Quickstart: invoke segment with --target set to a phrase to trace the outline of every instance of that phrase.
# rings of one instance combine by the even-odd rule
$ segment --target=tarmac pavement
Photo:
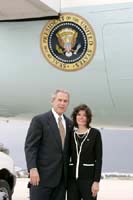
[[[109,179],[102,179],[100,183],[100,189],[97,200],[133,200],[133,180],[127,180]],[[29,200],[29,192],[27,187],[28,179],[26,178],[18,178],[17,181],[15,188],[15,190],[13,196],[13,200]]]

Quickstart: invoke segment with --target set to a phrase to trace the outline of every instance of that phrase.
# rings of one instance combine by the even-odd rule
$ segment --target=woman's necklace
[[[84,138],[88,132],[89,129],[85,130],[87,131],[82,132],[78,132],[78,129],[76,132],[77,137],[82,138]]]

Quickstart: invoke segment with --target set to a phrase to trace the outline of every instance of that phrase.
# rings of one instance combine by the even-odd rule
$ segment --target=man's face
[[[69,102],[69,97],[67,93],[59,92],[59,94],[58,92],[56,96],[52,101],[52,106],[55,111],[58,115],[62,115],[66,110]]]

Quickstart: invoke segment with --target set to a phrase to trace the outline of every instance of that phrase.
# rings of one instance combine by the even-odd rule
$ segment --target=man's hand
[[[92,196],[95,197],[96,197],[97,194],[99,190],[99,182],[93,182],[91,189],[92,193]]]
[[[34,186],[38,186],[40,181],[39,173],[38,172],[37,168],[33,168],[31,169],[30,170],[30,183]]]

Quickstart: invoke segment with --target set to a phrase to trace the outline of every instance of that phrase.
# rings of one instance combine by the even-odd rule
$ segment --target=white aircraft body
[[[110,127],[133,128],[133,52],[133,1],[99,1],[78,1],[74,0],[60,1],[43,1],[36,0],[14,1],[15,9],[12,1],[0,1],[2,8],[0,11],[0,97],[0,116],[3,118],[31,119],[32,116],[49,110],[50,106],[50,97],[53,91],[58,88],[64,88],[71,92],[71,97],[70,104],[67,115],[70,114],[74,106],[83,103],[89,105],[93,113],[93,123],[98,127]],[[57,38],[56,27],[54,31],[52,25],[46,30],[47,24],[53,22],[52,20],[60,20],[60,16],[64,15],[64,13],[69,13],[70,15],[77,16],[91,27],[95,41],[94,52],[89,62],[82,67],[82,61],[78,60],[78,69],[70,70],[59,69],[59,66],[54,66],[59,62],[48,60],[42,51],[42,48],[46,32],[52,34],[50,38],[55,34]],[[67,59],[67,64],[61,66],[69,65],[69,56],[71,61],[71,66],[76,63],[72,61],[72,57],[78,59],[76,56],[82,49],[82,41],[77,39],[77,31],[75,31],[75,38],[73,46],[71,41],[68,46],[63,48],[62,44],[59,39],[55,42],[51,39],[50,46],[54,45],[59,55]],[[80,34],[84,36],[86,32],[84,25]],[[86,45],[91,45],[85,38]],[[67,27],[69,30],[74,28]],[[64,62],[60,59],[59,63]],[[6,6],[10,4],[10,7]]]

